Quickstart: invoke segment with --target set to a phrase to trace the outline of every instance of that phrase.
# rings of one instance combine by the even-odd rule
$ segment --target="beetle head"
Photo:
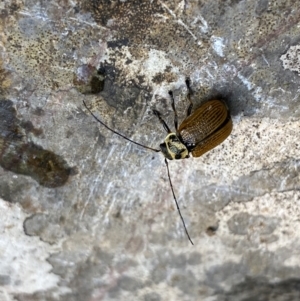
[[[165,143],[160,144],[160,147],[162,152],[166,158],[170,160],[177,159],[182,159],[187,158],[189,157],[189,153],[186,146],[182,143],[175,133],[170,133],[166,138],[164,142]]]

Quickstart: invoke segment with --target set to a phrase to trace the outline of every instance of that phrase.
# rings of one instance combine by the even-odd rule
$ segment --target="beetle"
[[[230,135],[233,126],[229,110],[225,102],[220,99],[215,99],[205,102],[192,112],[194,104],[191,99],[192,91],[190,85],[190,79],[185,80],[188,91],[187,98],[190,104],[187,109],[187,115],[178,128],[178,119],[173,92],[169,91],[172,109],[174,113],[174,120],[175,132],[172,132],[157,110],[153,110],[154,115],[156,116],[168,134],[163,143],[160,144],[160,149],[149,147],[132,140],[110,128],[104,123],[90,110],[83,99],[83,103],[86,108],[97,121],[109,130],[123,138],[137,145],[156,152],[162,152],[165,158],[165,163],[167,168],[168,178],[175,203],[189,241],[194,244],[188,232],[176,198],[169,171],[168,160],[177,160],[189,158],[191,153],[193,157],[199,157],[219,145]]]

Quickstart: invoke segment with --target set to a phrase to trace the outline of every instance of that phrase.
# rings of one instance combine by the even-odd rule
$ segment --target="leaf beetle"
[[[230,134],[232,130],[232,121],[229,110],[226,104],[223,100],[217,99],[210,100],[204,103],[192,112],[193,104],[191,97],[192,92],[189,79],[185,79],[188,90],[187,98],[190,103],[187,110],[187,115],[178,128],[178,115],[175,107],[175,103],[172,91],[169,91],[172,109],[174,113],[174,120],[175,132],[172,132],[157,110],[153,110],[154,114],[159,120],[168,134],[163,143],[160,144],[160,149],[149,147],[132,140],[110,128],[97,117],[88,107],[84,100],[83,103],[86,108],[97,121],[109,130],[125,139],[137,145],[156,152],[162,152],[165,157],[165,162],[167,169],[168,177],[170,185],[177,209],[183,224],[187,236],[192,245],[193,243],[187,229],[178,204],[174,191],[169,171],[168,160],[176,160],[189,158],[190,154],[194,157],[199,157],[222,143]]]

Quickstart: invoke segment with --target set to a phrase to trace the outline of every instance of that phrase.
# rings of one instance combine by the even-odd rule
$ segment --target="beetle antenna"
[[[167,169],[169,181],[172,192],[176,205],[178,211],[181,219],[187,236],[192,245],[194,245],[193,241],[192,241],[190,236],[188,232],[182,215],[176,198],[173,187],[170,176],[169,168],[167,159],[165,157],[165,162]]]
[[[95,116],[93,112],[89,109],[84,100],[83,99],[83,103],[86,108],[95,119],[97,121],[101,124],[106,128],[115,134],[116,134],[125,139],[137,145],[153,151],[156,152],[160,152],[160,150],[149,147],[134,141],[119,133],[109,127],[104,123],[97,117]]]

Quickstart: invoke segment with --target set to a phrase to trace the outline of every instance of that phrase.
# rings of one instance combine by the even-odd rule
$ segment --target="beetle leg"
[[[187,99],[188,99],[190,103],[187,109],[187,118],[190,115],[193,107],[193,103],[191,99],[192,91],[190,85],[190,81],[187,77],[186,81],[186,85],[188,90]]]
[[[171,104],[174,114],[174,123],[176,131],[177,134],[178,132],[178,117],[177,112],[175,106],[175,102],[174,97],[172,91],[169,91],[169,94],[171,98]]]
[[[166,123],[162,118],[160,113],[156,110],[153,110],[154,115],[158,118],[160,122],[163,126],[165,130],[169,133],[171,133],[171,131]]]

